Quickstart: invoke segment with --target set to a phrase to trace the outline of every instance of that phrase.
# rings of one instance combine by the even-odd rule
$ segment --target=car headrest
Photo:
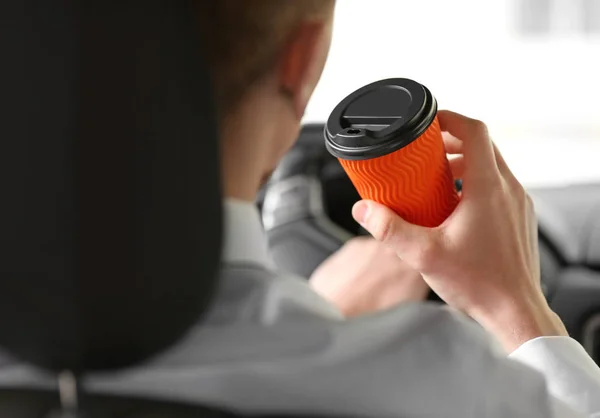
[[[0,134],[0,347],[19,359],[53,371],[68,370],[76,373],[129,366],[144,360],[177,341],[206,309],[214,291],[221,246],[221,212],[216,121],[194,6],[198,0],[83,0],[6,0],[0,7],[3,22],[0,32],[1,70],[0,87],[3,113]]]

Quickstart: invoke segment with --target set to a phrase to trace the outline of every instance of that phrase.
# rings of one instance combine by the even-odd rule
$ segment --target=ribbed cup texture
[[[392,209],[405,220],[414,224],[429,227],[439,226],[454,210],[459,200],[447,159],[437,116],[428,129],[417,139],[405,147],[387,155],[367,160],[339,160],[341,164],[362,198],[375,201]]]

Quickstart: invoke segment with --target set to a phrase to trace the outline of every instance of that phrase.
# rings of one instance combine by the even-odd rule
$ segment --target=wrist
[[[519,297],[519,299],[512,299],[496,305],[495,309],[481,310],[471,316],[489,332],[497,338],[505,350],[509,353],[515,350],[528,341],[538,337],[557,336],[568,336],[566,329],[560,319],[549,306],[542,293],[534,294],[530,297]]]

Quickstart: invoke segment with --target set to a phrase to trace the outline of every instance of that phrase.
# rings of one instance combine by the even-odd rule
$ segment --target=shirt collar
[[[260,212],[255,204],[250,202],[227,198],[223,202],[224,212],[224,242],[222,260],[225,264],[254,264],[273,271],[277,270],[276,265],[270,255],[267,236],[262,225]],[[285,294],[290,299],[312,311],[320,313],[335,319],[341,319],[342,315],[335,307],[316,294],[308,285],[307,280],[300,280],[292,275],[278,275],[278,278],[285,285],[272,294],[280,298],[286,299]],[[272,301],[264,306],[272,306],[274,302]],[[274,304],[284,303],[280,301]]]
[[[254,203],[244,201],[236,199],[228,198],[224,200],[224,243],[222,259],[225,263],[246,263],[257,264],[271,269],[275,266],[269,253],[267,237],[263,228],[259,211]]]

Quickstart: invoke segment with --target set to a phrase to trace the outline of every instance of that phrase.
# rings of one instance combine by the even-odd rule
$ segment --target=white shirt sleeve
[[[545,376],[550,394],[572,408],[580,411],[592,417],[600,417],[600,369],[577,341],[567,337],[541,337],[527,342],[512,353],[509,357],[519,361],[539,371]]]

